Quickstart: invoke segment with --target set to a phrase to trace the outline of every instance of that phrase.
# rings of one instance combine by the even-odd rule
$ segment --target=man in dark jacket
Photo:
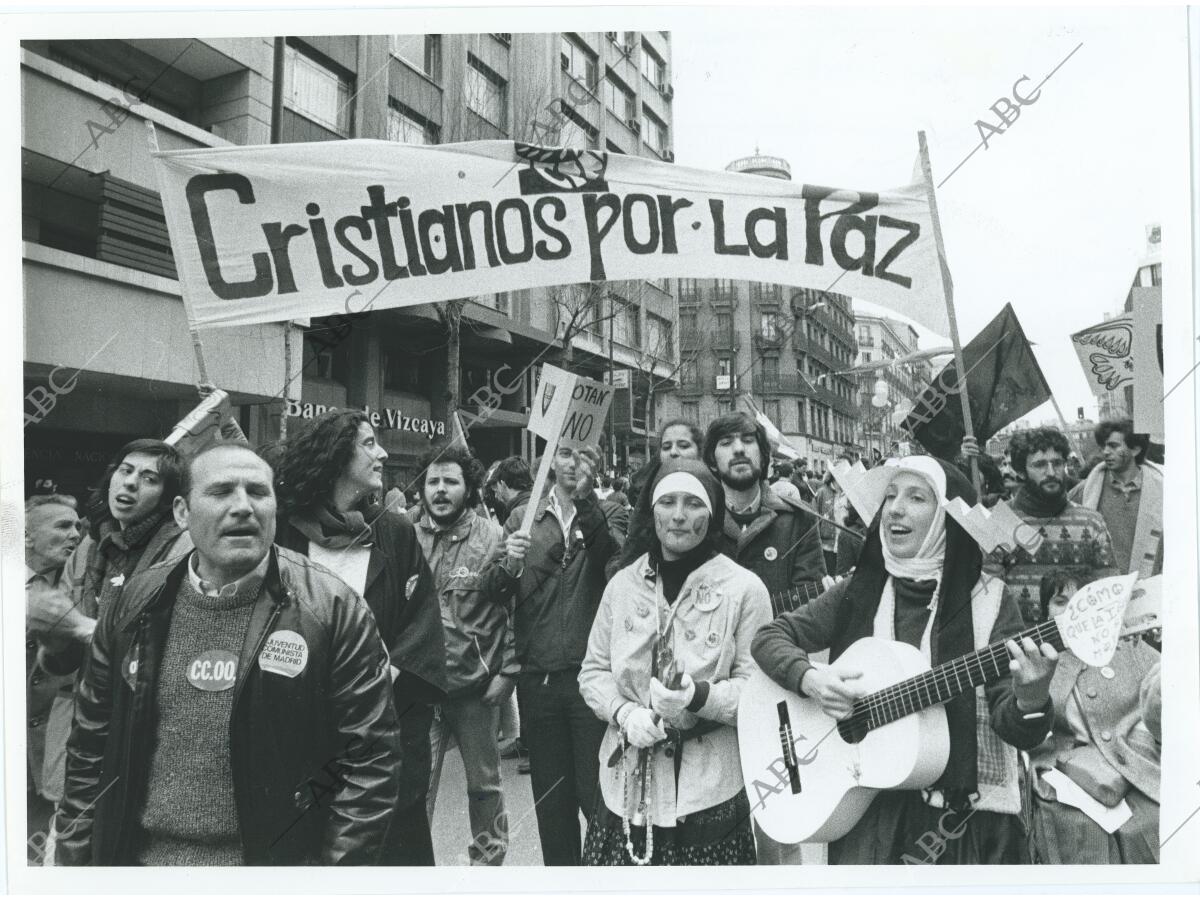
[[[722,552],[760,577],[770,592],[775,613],[793,607],[820,592],[823,577],[827,574],[818,531],[818,519],[800,506],[779,497],[763,480],[765,461],[769,459],[769,446],[765,432],[752,417],[744,413],[732,413],[715,419],[707,431],[703,459],[724,484],[727,510],[724,529],[725,538]]]
[[[723,553],[758,576],[770,592],[773,612],[777,614],[794,608],[821,593],[826,569],[816,516],[776,494],[764,481],[766,462],[771,458],[766,432],[751,416],[740,412],[723,415],[712,422],[706,434],[703,459],[724,484],[727,512],[724,518]],[[763,864],[800,864],[799,848],[778,844],[756,829],[758,861]]]
[[[530,753],[531,778],[544,865],[581,865],[582,839],[579,824],[580,811],[589,820],[594,810],[599,776],[599,750],[607,727],[586,704],[579,693],[578,678],[594,619],[605,587],[605,564],[619,548],[593,490],[578,495],[578,454],[569,447],[559,447],[553,461],[551,490],[537,502],[530,534],[531,545],[518,589],[515,607],[516,652],[520,668],[518,695],[523,743]],[[514,510],[505,526],[506,534],[519,534],[525,511],[524,505]]]
[[[176,520],[192,537],[196,550],[180,562],[159,564],[130,580],[114,603],[102,609],[77,694],[75,722],[69,742],[65,792],[57,813],[58,865],[256,865],[373,864],[383,847],[397,799],[400,756],[387,653],[366,603],[336,577],[298,554],[273,547],[276,507],[271,468],[249,447],[222,443],[200,453],[189,465],[173,507]]]
[[[423,513],[417,527],[417,537],[432,572],[441,611],[446,653],[447,699],[440,704],[431,734],[433,769],[427,809],[431,823],[443,761],[451,736],[457,741],[464,765],[473,838],[467,849],[470,864],[502,865],[506,854],[508,829],[501,781],[498,736],[501,709],[513,692],[517,670],[508,607],[520,574],[528,538],[518,535],[506,541],[500,525],[476,512],[485,474],[482,466],[463,446],[453,445],[430,450],[422,461]]]
[[[529,500],[532,489],[532,478],[528,464],[519,456],[510,456],[495,464],[489,476],[489,484],[491,491],[504,513],[498,517],[503,523],[515,509],[526,504]]]

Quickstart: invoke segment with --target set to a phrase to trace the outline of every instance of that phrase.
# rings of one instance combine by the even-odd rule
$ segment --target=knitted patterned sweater
[[[1013,510],[1020,519],[1043,536],[1043,541],[1033,555],[1021,547],[1011,554],[998,547],[988,558],[985,571],[1005,581],[1007,595],[1015,601],[1027,626],[1040,620],[1040,583],[1043,576],[1055,570],[1064,570],[1089,581],[1117,574],[1111,539],[1103,517],[1099,512],[1069,502],[1059,515],[1048,518],[1036,517],[1016,503],[1012,503]]]

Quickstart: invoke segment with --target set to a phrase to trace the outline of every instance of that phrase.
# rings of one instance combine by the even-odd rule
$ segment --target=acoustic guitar
[[[757,823],[768,836],[781,843],[826,842],[841,838],[857,823],[879,790],[929,788],[941,776],[949,756],[949,735],[942,705],[956,696],[1010,675],[1010,654],[1002,641],[930,669],[920,650],[905,643],[870,637],[854,642],[836,662],[864,673],[857,683],[867,691],[840,722],[826,715],[816,700],[796,695],[757,670],[742,688],[739,701],[738,734],[743,777]],[[1121,637],[1159,628],[1160,590],[1133,590],[1136,573],[1097,581],[1076,592],[1061,615],[1019,633],[1012,640],[1031,637],[1038,646],[1047,642],[1060,651],[1066,647],[1091,666],[1107,665]]]

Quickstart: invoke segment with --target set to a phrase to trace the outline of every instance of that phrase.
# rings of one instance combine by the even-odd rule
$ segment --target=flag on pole
[[[747,402],[755,416],[756,420],[763,428],[766,433],[769,445],[773,453],[794,461],[802,458],[801,454],[792,446],[788,440],[765,414],[757,408],[748,395],[744,395]]]
[[[962,351],[965,379],[974,433],[981,445],[1004,427],[1048,400],[1052,393],[1011,305],[1007,305]],[[959,395],[962,388],[956,366],[952,360],[918,398],[903,425],[904,430],[913,435],[933,455],[948,459],[956,457],[965,432]]]
[[[224,390],[216,389],[204,399],[182,420],[177,424],[164,442],[173,446],[185,457],[192,457],[213,444],[226,440],[245,443],[245,438],[233,417],[229,396]]]

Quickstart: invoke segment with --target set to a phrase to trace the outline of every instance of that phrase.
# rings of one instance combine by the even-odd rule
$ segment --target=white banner
[[[737,173],[704,171],[620,154],[540,148],[501,140],[427,147],[367,139],[343,141],[167,151],[154,154],[161,194],[182,291],[193,327],[231,326],[411,305],[503,291],[614,279],[727,278],[835,291],[892,308],[939,334],[949,333],[926,189],[922,183],[881,193],[837,189]]]
[[[1071,335],[1072,342],[1089,385],[1094,394],[1099,397],[1132,382],[1134,377],[1134,366],[1132,349],[1133,337],[1133,322],[1131,314],[1126,314],[1090,327]]]

